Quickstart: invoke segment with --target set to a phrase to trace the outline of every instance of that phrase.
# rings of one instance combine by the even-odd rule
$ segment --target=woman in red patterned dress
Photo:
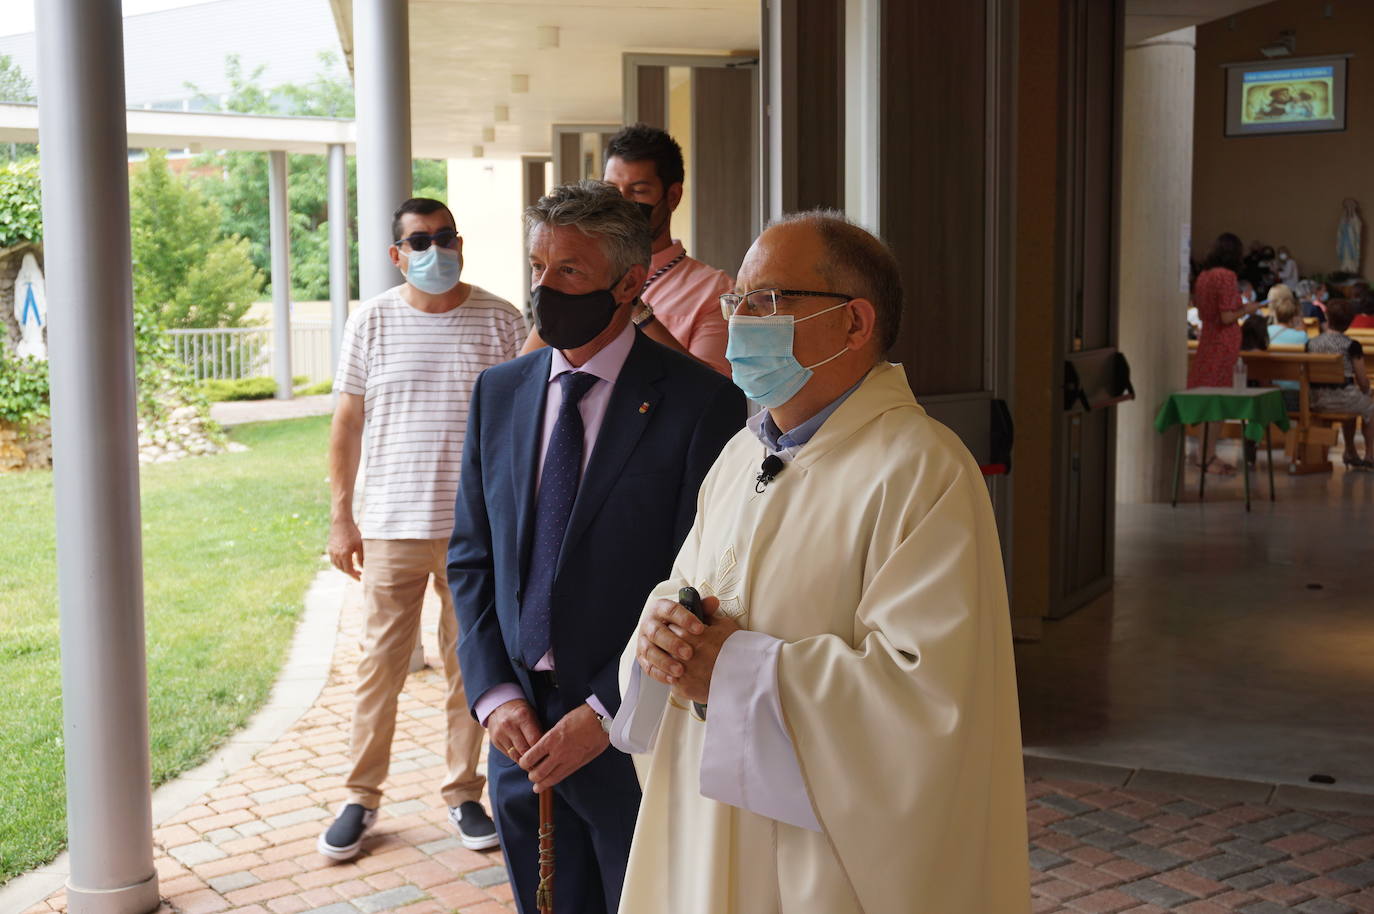
[[[1242,303],[1237,277],[1243,255],[1242,243],[1235,234],[1225,233],[1219,236],[1203,265],[1203,270],[1194,282],[1193,299],[1201,325],[1197,350],[1189,371],[1187,387],[1225,387],[1231,385],[1233,369],[1241,349],[1241,318],[1256,311],[1257,303]],[[1221,423],[1209,423],[1206,453],[1199,455],[1199,463],[1206,472],[1228,475],[1235,473],[1234,467],[1216,458],[1214,450]]]

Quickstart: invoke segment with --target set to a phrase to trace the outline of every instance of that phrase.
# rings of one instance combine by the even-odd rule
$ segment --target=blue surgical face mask
[[[814,369],[838,358],[850,350],[846,347],[833,355],[810,366],[802,366],[793,354],[794,329],[795,324],[846,306],[847,301],[799,319],[786,314],[763,317],[732,316],[729,321],[729,338],[726,355],[731,367],[733,381],[749,398],[767,408],[776,408],[791,400],[812,377]]]
[[[422,252],[412,252],[407,255],[406,280],[413,286],[423,292],[434,295],[440,295],[449,291],[459,283],[461,274],[461,261],[457,251],[432,244]]]

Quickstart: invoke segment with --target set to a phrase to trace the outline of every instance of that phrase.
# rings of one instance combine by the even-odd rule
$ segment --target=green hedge
[[[201,381],[199,385],[201,393],[211,402],[238,400],[250,400],[267,399],[276,395],[276,381],[266,376],[231,380],[221,379],[206,379]],[[293,386],[297,395],[314,395],[331,393],[332,381],[323,381],[304,387],[309,378],[304,375],[293,376]]]
[[[31,357],[21,358],[9,355],[6,349],[2,332],[0,332],[0,420],[17,425],[24,426],[49,415],[49,379],[47,362]]]
[[[41,202],[39,159],[34,157],[0,165],[0,247],[9,247],[25,242],[39,243],[42,239]]]
[[[324,380],[308,386],[297,388],[296,395],[308,396],[328,394],[332,392],[332,380]]]
[[[215,379],[207,379],[200,382],[200,389],[204,396],[212,402],[221,401],[256,400],[273,398],[276,392],[277,386],[275,380],[269,377],[254,377],[233,380]]]

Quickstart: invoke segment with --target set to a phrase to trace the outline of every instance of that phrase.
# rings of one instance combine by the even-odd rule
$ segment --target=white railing
[[[177,357],[188,367],[196,379],[235,379],[272,376],[272,329],[268,327],[176,329],[167,330]],[[306,376],[308,384],[331,378],[330,325],[328,321],[302,320],[291,323],[292,376]]]
[[[196,379],[235,379],[258,376],[271,376],[270,328],[251,327],[242,328],[171,329],[167,331],[177,356],[188,368]]]

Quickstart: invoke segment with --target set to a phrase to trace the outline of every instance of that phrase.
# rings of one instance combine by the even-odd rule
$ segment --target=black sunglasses
[[[413,252],[422,252],[428,249],[432,242],[442,248],[453,248],[459,236],[458,231],[451,229],[442,229],[432,234],[416,233],[398,240],[396,245],[408,244]]]

